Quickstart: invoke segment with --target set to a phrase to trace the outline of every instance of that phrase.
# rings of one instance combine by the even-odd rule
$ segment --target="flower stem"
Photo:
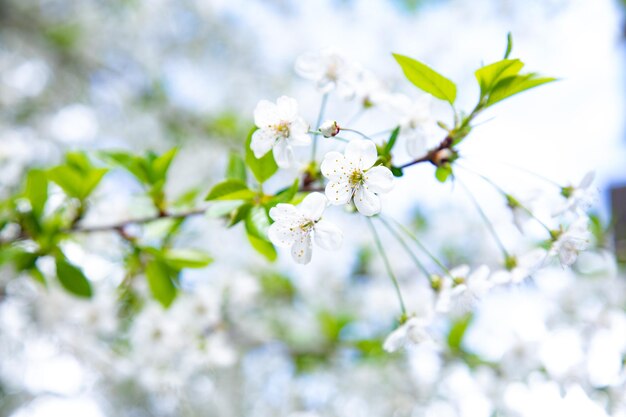
[[[398,229],[399,229],[417,245],[444,273],[452,278],[452,276],[449,270],[438,258],[434,256],[416,236],[406,227],[399,222],[394,219],[389,217],[388,219],[392,220]],[[386,222],[386,220],[384,217],[380,216],[381,221]]]
[[[407,314],[406,309],[398,281],[394,274],[386,254],[379,236],[373,224],[372,220],[368,217],[366,219],[369,227],[372,233],[375,243],[380,254],[383,260],[385,267],[390,278],[394,286],[399,301],[402,314],[403,318]]]
[[[342,132],[343,131],[356,133],[357,134],[363,138],[369,140],[373,140],[372,138],[365,134],[357,130],[348,128],[341,127]]]
[[[322,122],[324,115],[329,95],[329,93],[325,93],[322,97],[320,108],[316,124],[316,130],[318,130]],[[316,157],[317,145],[317,133],[313,137],[313,141],[311,153],[311,162],[315,161]]]
[[[467,167],[456,162],[455,165],[479,177],[489,184],[504,197],[508,199],[511,195],[504,190],[492,180],[484,175],[474,170]],[[528,215],[536,221],[551,235],[552,230],[528,208],[520,203],[519,201],[515,200],[515,204],[520,208],[525,211]]]
[[[456,177],[456,180],[462,187],[466,192],[479,214],[481,218],[484,222],[487,228],[492,235],[495,241],[502,252],[505,259],[509,259],[511,257],[509,253],[506,249],[503,243],[499,237],[492,223],[487,216],[473,194],[465,184]]]
[[[430,274],[421,261],[417,257],[396,230],[393,229],[388,222],[381,217],[377,216],[378,219],[400,244],[419,269],[428,277]]]

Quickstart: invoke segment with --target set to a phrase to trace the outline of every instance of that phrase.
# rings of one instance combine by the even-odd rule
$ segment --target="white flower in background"
[[[391,353],[396,351],[403,347],[416,344],[427,341],[432,340],[432,339],[427,330],[430,320],[424,317],[411,317],[403,324],[387,336],[383,345],[384,350]]]
[[[317,245],[328,250],[334,250],[339,248],[343,237],[341,231],[333,224],[321,219],[328,202],[325,196],[320,193],[310,193],[297,207],[290,204],[279,204],[271,209],[269,213],[274,222],[269,228],[268,237],[273,244],[280,247],[290,247],[292,256],[296,262],[303,264],[309,263],[312,255],[312,235]]]
[[[377,77],[372,73],[368,71],[360,71],[355,77],[354,84],[355,96],[360,104],[366,109],[374,106],[383,105],[389,101],[390,93],[388,87]]]
[[[292,146],[307,146],[312,142],[308,133],[309,127],[303,118],[298,115],[298,105],[295,99],[281,95],[275,104],[266,100],[261,100],[257,105],[254,111],[255,124],[259,129],[253,134],[250,146],[256,157],[260,158],[272,149],[277,165],[282,168],[288,168],[292,163],[294,158]]]
[[[391,112],[398,117],[398,123],[400,127],[400,133],[406,140],[407,151],[410,156],[415,158],[423,156],[429,148],[435,145],[441,139],[440,135],[440,131],[431,113],[432,96],[425,94],[414,100],[403,94],[394,94],[388,101],[388,107]]]
[[[565,267],[571,266],[576,260],[579,253],[587,248],[589,244],[588,218],[582,217],[575,221],[563,232],[562,232],[554,242],[550,251],[550,254],[554,256],[558,255],[560,261],[562,266]]]
[[[351,99],[355,94],[354,85],[355,78],[358,73],[356,66],[346,61],[339,52],[331,48],[327,48],[317,52],[311,52],[303,54],[296,60],[295,69],[298,74],[304,78],[314,81],[320,92],[325,93],[336,90],[343,99]]]
[[[504,269],[493,272],[491,279],[494,284],[519,284],[527,278],[533,275],[536,271],[542,267],[548,255],[547,251],[541,248],[536,248],[523,255],[513,257],[512,260],[514,262],[509,269]]]
[[[457,313],[465,313],[472,309],[477,301],[481,299],[493,288],[494,284],[490,277],[490,269],[485,265],[480,266],[470,273],[470,267],[466,265],[462,265],[450,271],[450,273],[454,279],[454,285],[451,291],[451,301],[452,309]]]
[[[330,203],[334,205],[347,204],[352,198],[358,211],[365,216],[373,216],[381,211],[381,203],[378,194],[389,192],[393,186],[393,176],[390,170],[383,166],[373,166],[378,158],[376,146],[372,141],[356,139],[347,144],[344,154],[335,151],[327,153],[321,165],[321,173],[330,180],[326,187],[325,192]]]
[[[584,213],[590,209],[596,202],[598,195],[598,190],[594,187],[592,187],[595,175],[595,171],[590,171],[582,179],[578,186],[574,186],[562,187],[561,192],[562,196],[565,197],[565,201],[553,211],[553,215],[556,216],[568,212],[568,211],[574,214]]]
[[[340,131],[340,128],[336,121],[331,120],[327,120],[320,126],[319,130],[325,138],[328,138],[336,136]]]

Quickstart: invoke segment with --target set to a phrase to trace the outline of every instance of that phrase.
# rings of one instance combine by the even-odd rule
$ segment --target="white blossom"
[[[394,352],[405,346],[412,345],[431,340],[431,337],[427,330],[430,320],[424,317],[412,317],[403,324],[388,335],[384,342],[383,347],[386,352]]]
[[[250,146],[256,157],[260,158],[272,149],[277,164],[282,168],[287,168],[292,164],[294,159],[292,146],[307,146],[312,142],[308,132],[309,126],[302,117],[298,116],[298,105],[296,100],[287,96],[280,96],[275,103],[262,99],[257,105],[254,111],[255,124],[259,129],[253,134]]]
[[[507,269],[503,269],[493,272],[491,279],[496,284],[519,284],[529,277],[542,267],[548,255],[547,251],[541,248],[536,248],[520,256],[514,256],[514,264]]]
[[[549,254],[556,256],[557,255],[562,266],[565,267],[571,266],[576,260],[579,253],[587,248],[589,241],[588,219],[585,217],[581,217],[572,223],[565,231],[560,234],[553,244]]]
[[[327,120],[320,126],[319,130],[322,134],[323,136],[327,138],[336,136],[339,132],[340,128],[336,121],[332,120]]]
[[[343,236],[340,230],[334,224],[320,219],[328,203],[326,197],[320,193],[310,193],[297,207],[290,204],[279,204],[270,210],[269,215],[274,221],[268,231],[268,236],[271,242],[277,246],[291,248],[291,254],[295,261],[302,264],[310,263],[312,254],[312,235],[317,245],[328,250],[338,249],[341,244]]]
[[[452,269],[450,272],[454,279],[454,285],[451,291],[451,295],[452,309],[458,313],[463,313],[472,309],[476,302],[484,297],[494,285],[493,281],[490,278],[490,269],[485,265],[480,266],[470,273],[470,268],[466,265]]]
[[[378,157],[375,143],[370,141],[357,139],[347,144],[344,154],[335,151],[327,153],[321,165],[321,173],[330,180],[326,187],[325,192],[330,203],[334,205],[346,204],[352,200],[360,213],[367,216],[373,216],[381,211],[381,203],[378,194],[389,192],[393,186],[393,176],[390,170],[383,166],[373,166],[376,162]]]
[[[598,192],[596,188],[592,186],[595,175],[595,171],[590,171],[582,179],[578,186],[563,187],[561,194],[565,197],[565,201],[553,211],[553,215],[555,216],[569,212],[576,214],[584,213],[596,203]]]
[[[354,86],[355,78],[358,73],[356,66],[346,61],[341,53],[332,48],[328,48],[317,52],[311,52],[303,54],[296,60],[295,69],[298,74],[304,78],[314,81],[320,92],[325,93],[336,90],[343,99],[351,99],[355,94]]]
[[[414,100],[403,94],[394,94],[388,101],[389,110],[397,116],[401,134],[406,140],[406,145],[407,151],[410,156],[415,158],[423,156],[431,146],[435,145],[437,141],[441,139],[439,135],[440,131],[431,113],[432,96],[425,94]]]

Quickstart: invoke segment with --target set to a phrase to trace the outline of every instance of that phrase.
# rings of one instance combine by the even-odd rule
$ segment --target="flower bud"
[[[323,136],[327,138],[336,136],[339,132],[340,128],[336,121],[328,120],[321,125],[319,129]]]

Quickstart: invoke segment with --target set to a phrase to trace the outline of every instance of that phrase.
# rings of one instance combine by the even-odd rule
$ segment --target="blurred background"
[[[390,55],[393,51],[424,61],[459,84],[459,108],[470,109],[479,92],[472,72],[483,64],[501,59],[509,30],[514,38],[513,56],[522,58],[528,70],[560,78],[557,82],[506,101],[486,113],[461,152],[469,165],[528,196],[541,185],[537,175],[565,184],[576,184],[593,169],[600,197],[594,209],[596,246],[571,271],[556,267],[541,272],[531,284],[489,296],[467,324],[460,320],[440,324],[446,349],[426,344],[403,354],[385,355],[380,345],[393,326],[395,297],[369,239],[344,213],[328,214],[346,230],[346,243],[338,253],[317,252],[309,267],[294,266],[285,252],[273,266],[249,249],[241,249],[246,236],[224,230],[221,219],[191,219],[178,239],[207,249],[218,260],[208,268],[187,273],[183,282],[188,291],[167,311],[149,304],[130,322],[117,314],[115,285],[125,273],[111,235],[74,241],[68,250],[100,290],[91,302],[76,300],[54,288],[45,292],[3,270],[0,280],[5,289],[0,306],[0,415],[9,417],[72,416],[473,416],[626,416],[626,289],[612,250],[626,249],[626,84],[626,5],[623,0],[320,0],[304,2],[271,0],[139,1],[1,0],[0,5],[0,194],[4,197],[16,192],[29,168],[57,164],[68,150],[126,149],[136,151],[181,148],[166,187],[173,200],[196,188],[202,194],[221,179],[229,150],[240,150],[253,123],[252,113],[258,100],[288,95],[297,99],[303,116],[313,124],[322,98],[312,83],[295,75],[294,62],[302,53],[333,47],[373,72],[387,89],[418,97]],[[467,199],[435,181],[429,166],[409,172],[384,203],[386,213],[410,225],[447,264],[493,263],[495,248]],[[120,172],[106,176],[85,222],[108,223],[142,213],[146,205],[132,179]],[[479,178],[466,178],[511,246],[517,239],[506,210]],[[423,286],[414,282],[411,262],[395,250],[393,258],[413,311],[423,303]],[[355,106],[331,98],[326,115],[340,122],[352,118]],[[393,126],[386,115],[358,118],[358,130],[373,132]],[[273,178],[276,187],[289,182],[289,176]],[[449,118],[436,104],[434,112]]]

